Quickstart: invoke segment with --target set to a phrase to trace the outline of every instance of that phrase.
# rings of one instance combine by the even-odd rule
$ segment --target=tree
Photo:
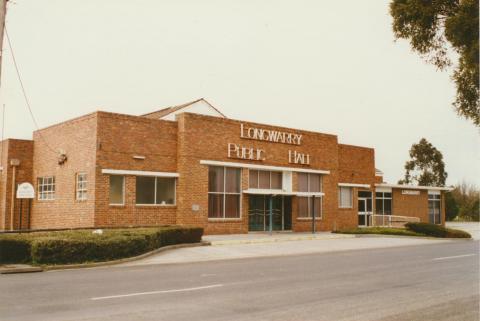
[[[456,85],[457,91],[456,98],[453,105],[459,115],[471,120],[475,125],[480,127],[479,82],[479,0],[393,0],[390,4],[390,13],[393,18],[393,31],[396,39],[409,39],[412,50],[441,70],[448,68],[452,63],[448,56],[448,50],[449,46],[459,54],[459,60],[454,70],[452,78]]]
[[[414,184],[424,186],[445,186],[446,179],[448,175],[445,171],[445,166],[442,153],[439,151],[423,137],[418,144],[413,144],[409,153],[411,159],[405,163],[405,169],[406,171],[404,179],[399,181],[399,184]]]
[[[453,193],[450,192],[445,194],[445,204],[446,220],[448,221],[452,221],[458,216],[459,210],[459,206],[457,202],[456,197],[454,197]]]
[[[471,221],[479,221],[480,213],[480,190],[474,185],[463,181],[455,186],[454,190],[450,193],[447,194],[446,201],[446,210],[447,220],[451,220],[457,217],[462,220]]]

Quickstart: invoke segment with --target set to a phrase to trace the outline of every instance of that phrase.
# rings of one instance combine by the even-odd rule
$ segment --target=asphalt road
[[[103,268],[20,275],[0,275],[0,320],[66,321],[71,320],[260,320],[445,320],[479,320],[479,241],[460,241],[449,243],[369,250],[361,250],[344,252],[168,265],[155,265]]]

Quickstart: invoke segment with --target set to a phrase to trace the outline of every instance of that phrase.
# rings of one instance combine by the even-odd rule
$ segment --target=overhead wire
[[[21,75],[18,65],[10,38],[7,28],[5,23],[4,29],[9,48],[11,52],[12,58],[17,76],[19,81],[22,93],[29,113],[34,124],[38,134],[41,138],[49,150],[53,152],[53,153],[57,153],[48,143],[44,136],[42,134],[39,127],[36,119],[32,110],[30,103]]]

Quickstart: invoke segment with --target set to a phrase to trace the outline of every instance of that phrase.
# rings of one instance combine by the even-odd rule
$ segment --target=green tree
[[[442,70],[448,68],[452,63],[448,56],[449,46],[459,54],[459,60],[454,70],[452,78],[456,85],[457,91],[456,98],[453,105],[459,115],[471,120],[475,125],[480,127],[479,82],[479,0],[393,0],[390,4],[390,13],[393,18],[393,31],[396,39],[406,39],[410,41],[411,48],[422,57]]]
[[[446,215],[446,219],[447,221],[451,221],[455,219],[458,215],[459,211],[459,206],[456,199],[453,194],[454,193],[446,193],[445,196],[445,204],[446,210],[445,208]]]
[[[411,184],[425,186],[445,186],[446,179],[448,175],[445,171],[445,166],[442,153],[424,138],[422,138],[418,144],[413,144],[409,153],[411,159],[405,163],[405,169],[406,171],[404,179],[399,181],[399,184]]]
[[[454,190],[450,193],[458,207],[458,218],[463,220],[472,221],[479,221],[480,213],[480,190],[474,185],[464,181],[455,186]],[[448,211],[448,203],[446,206]]]

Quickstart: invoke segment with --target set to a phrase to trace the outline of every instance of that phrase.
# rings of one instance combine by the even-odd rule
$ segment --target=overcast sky
[[[337,134],[341,143],[372,147],[376,148],[376,166],[385,172],[387,181],[394,183],[402,177],[410,146],[424,136],[443,153],[449,175],[447,184],[455,184],[463,179],[480,185],[480,143],[478,130],[469,122],[457,117],[451,105],[456,92],[448,72],[440,72],[413,53],[405,41],[394,42],[388,10],[389,0],[348,1],[250,0],[236,1],[216,0],[135,0],[16,0],[8,6],[7,25],[33,109],[39,124],[43,127],[97,110],[131,114],[140,114],[203,97],[231,118]],[[6,137],[29,139],[35,128],[27,112],[14,71],[10,50],[5,49],[0,100],[6,105]]]

